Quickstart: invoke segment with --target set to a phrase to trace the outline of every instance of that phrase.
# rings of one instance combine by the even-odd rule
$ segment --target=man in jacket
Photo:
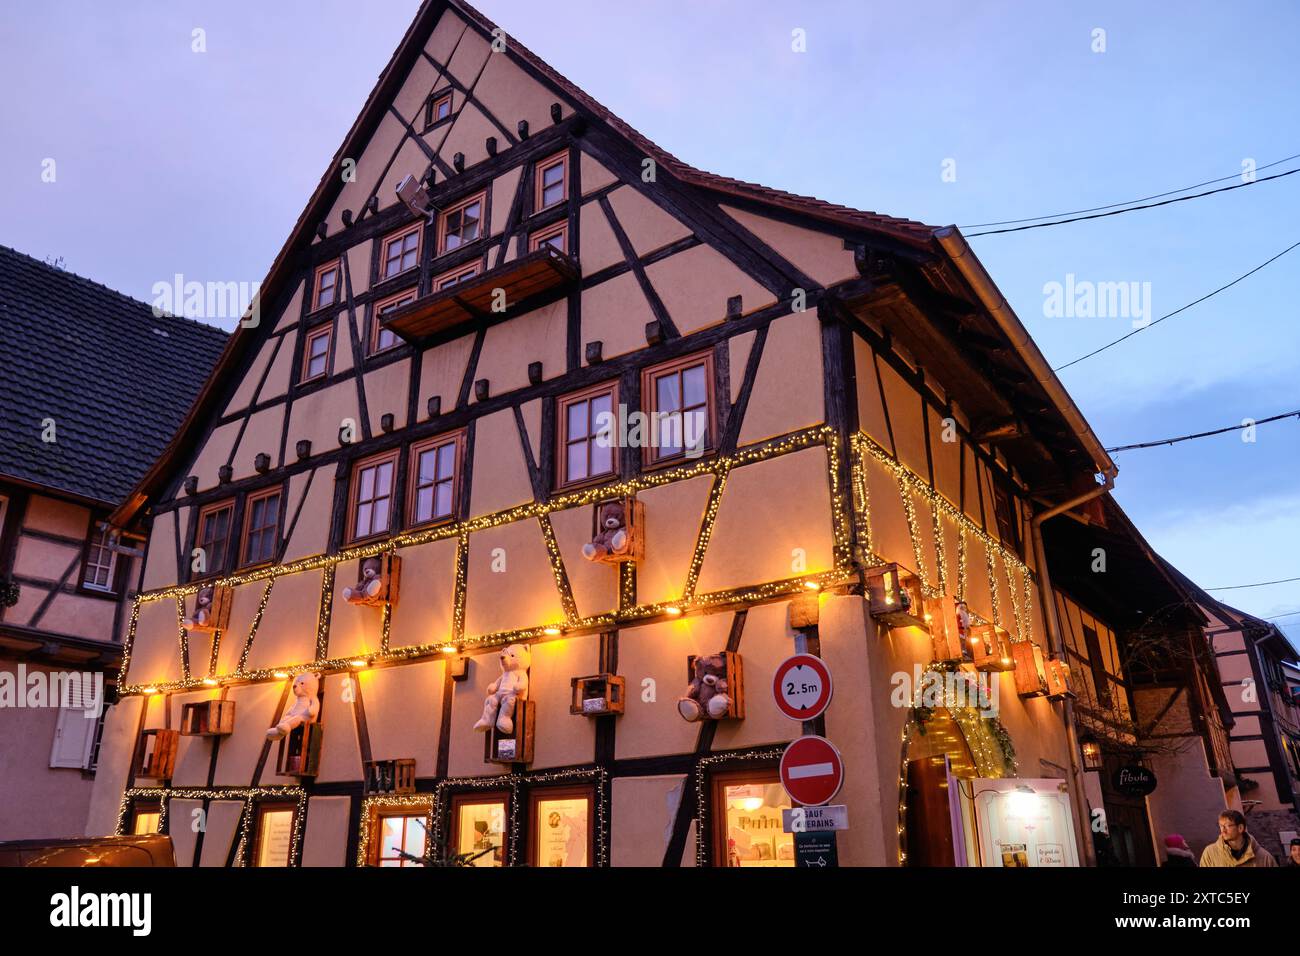
[[[1205,848],[1200,863],[1200,867],[1276,867],[1277,863],[1269,852],[1262,847],[1248,832],[1245,817],[1239,811],[1230,809],[1220,814],[1218,823],[1220,835],[1219,839]]]

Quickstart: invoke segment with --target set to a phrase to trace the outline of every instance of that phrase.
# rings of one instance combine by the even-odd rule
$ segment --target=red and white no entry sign
[[[787,793],[793,801],[805,806],[818,806],[826,804],[838,793],[843,781],[843,761],[836,747],[824,738],[814,735],[807,735],[794,740],[784,751],[780,764],[780,779]]]
[[[811,720],[823,713],[830,702],[832,691],[832,681],[828,666],[818,657],[807,654],[797,654],[781,662],[774,674],[773,692],[778,709],[789,718],[802,721]]]

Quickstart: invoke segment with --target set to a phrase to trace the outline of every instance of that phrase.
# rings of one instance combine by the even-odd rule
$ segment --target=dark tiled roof
[[[123,500],[170,440],[226,343],[227,333],[214,327],[173,316],[155,317],[149,305],[0,245],[0,475],[115,505]],[[42,420],[55,421],[56,442],[42,442]]]

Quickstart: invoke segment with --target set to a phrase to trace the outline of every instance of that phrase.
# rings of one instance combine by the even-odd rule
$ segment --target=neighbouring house
[[[116,530],[105,521],[166,446],[223,347],[226,335],[216,328],[169,316],[156,317],[149,306],[81,277],[0,246],[0,506],[0,780],[4,780],[5,812],[0,815],[0,840],[84,835],[96,763],[102,694],[111,695],[121,663],[123,634],[137,590],[147,527],[138,520]]]
[[[1288,638],[1275,624],[1234,609],[1197,588],[1195,598],[1208,619],[1206,633],[1212,644],[1222,685],[1235,719],[1228,739],[1237,773],[1243,803],[1251,833],[1279,860],[1285,858],[1289,841],[1300,833],[1300,699],[1295,690],[1300,667],[1300,656]]]
[[[800,849],[782,821],[781,749],[803,733],[828,737],[839,753],[798,765],[814,789],[841,760],[848,827],[835,841],[841,864],[1059,866],[1091,860],[1085,776],[1071,716],[1081,673],[1122,681],[1112,629],[1083,630],[1083,606],[1104,615],[1111,604],[1081,588],[1077,605],[1050,588],[1040,526],[1099,513],[1116,468],[958,231],[861,211],[705,173],[667,154],[592,99],[464,2],[423,4],[269,271],[260,326],[238,329],[173,442],[112,516],[119,528],[149,517],[153,531],[130,621],[119,698],[107,717],[90,818],[91,832],[169,831],[182,866],[413,865],[465,855],[479,865],[795,866]],[[797,650],[821,655],[835,683],[828,709],[803,721],[777,709],[777,668]],[[811,706],[828,685],[819,677],[790,694]]]

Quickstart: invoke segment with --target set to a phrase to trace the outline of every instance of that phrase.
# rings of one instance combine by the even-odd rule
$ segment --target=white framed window
[[[87,552],[83,576],[83,585],[87,588],[111,593],[114,589],[117,553],[114,549],[116,538],[107,524],[100,524],[92,529],[87,545]]]

